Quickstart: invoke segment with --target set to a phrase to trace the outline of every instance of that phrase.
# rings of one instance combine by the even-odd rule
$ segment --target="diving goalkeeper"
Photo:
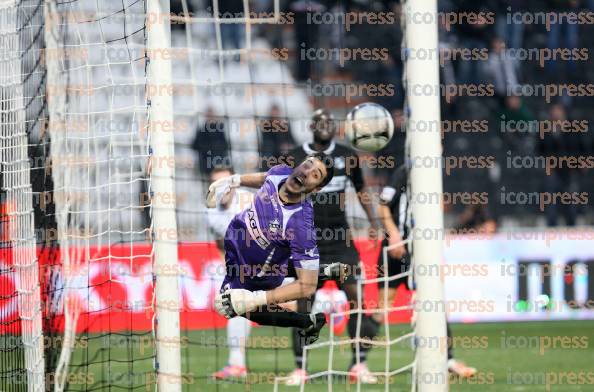
[[[319,256],[316,244],[313,219],[313,207],[308,195],[323,188],[333,178],[333,163],[331,158],[320,152],[308,156],[294,169],[281,165],[273,167],[266,173],[234,175],[213,183],[209,188],[207,206],[216,205],[216,198],[230,188],[241,186],[259,188],[251,205],[233,218],[227,229],[224,240],[226,275],[220,292],[215,299],[215,310],[228,319],[238,315],[263,325],[300,328],[309,345],[316,340],[325,322],[324,313],[310,314],[293,312],[279,305],[296,299],[310,297],[315,293],[319,271]],[[295,267],[296,278],[294,282],[280,286],[287,274],[289,259]]]

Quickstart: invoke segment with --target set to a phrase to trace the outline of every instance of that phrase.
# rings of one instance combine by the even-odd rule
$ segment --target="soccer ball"
[[[385,147],[393,136],[394,130],[394,125],[392,117],[388,111],[382,106],[375,103],[368,102],[357,105],[347,114],[345,125],[346,131],[346,135],[352,146],[358,149],[369,152],[375,152]]]

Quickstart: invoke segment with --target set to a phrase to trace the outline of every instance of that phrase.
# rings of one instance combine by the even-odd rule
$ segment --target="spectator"
[[[305,81],[311,77],[313,65],[313,59],[306,57],[302,58],[301,54],[306,53],[309,48],[316,48],[318,40],[318,34],[319,26],[315,23],[308,23],[308,15],[325,11],[327,9],[320,2],[307,0],[299,0],[291,3],[290,10],[295,13],[295,23],[296,59],[296,66],[297,70],[296,77],[297,81]]]
[[[198,163],[200,172],[204,175],[209,175],[214,167],[222,165],[229,166],[230,162],[229,150],[229,144],[227,140],[224,121],[216,117],[212,107],[208,107],[205,116],[205,120],[202,126],[199,126],[191,148],[198,153]]]
[[[516,91],[519,85],[518,76],[519,64],[509,56],[506,50],[505,43],[501,38],[494,38],[492,41],[492,47],[484,67],[484,72],[488,82],[494,84],[495,93],[502,98],[507,96]]]
[[[440,79],[443,85],[452,86],[456,84],[456,77],[454,65],[455,54],[458,47],[458,40],[455,34],[447,27],[446,18],[439,18],[438,23],[438,35],[439,41],[438,46],[439,50],[440,72]],[[457,104],[456,95],[454,94],[447,97],[447,102],[445,94],[441,96],[441,104],[442,116],[449,117],[457,111]]]
[[[547,38],[547,47],[551,50],[556,50],[560,48],[572,50],[578,47],[579,43],[578,33],[579,23],[559,22],[550,24],[550,29]],[[550,11],[557,13],[578,13],[580,8],[580,0],[548,0],[548,4]],[[563,67],[559,73],[558,59],[552,59],[547,61],[547,70],[551,74],[555,74],[562,78],[566,78],[570,76],[569,72],[575,71],[575,62],[571,59],[561,61],[567,64],[567,68]]]
[[[222,47],[225,50],[241,49],[244,45],[245,23],[221,23],[220,26],[221,31]],[[244,11],[243,0],[225,0],[223,1],[218,1],[219,15],[220,18],[225,19],[244,18]],[[241,56],[237,55],[233,57],[235,61],[239,61]]]
[[[261,169],[266,170],[275,165],[283,162],[279,162],[279,157],[287,155],[289,151],[295,147],[295,142],[292,136],[288,119],[281,116],[281,112],[279,107],[275,102],[270,106],[269,117],[260,119],[258,123],[258,128],[260,135],[260,155],[263,162],[269,166]]]
[[[445,18],[439,18],[439,43],[438,45],[440,53],[440,61],[441,69],[440,76],[446,85],[452,85],[456,83],[455,71],[451,60],[454,58],[453,51],[458,46],[457,36],[447,29],[446,20]]]
[[[521,48],[523,44],[524,34],[524,25],[518,18],[509,20],[508,24],[508,16],[516,12],[526,12],[528,9],[528,0],[500,0],[497,4],[496,21],[496,25],[495,25],[497,36],[503,40],[507,48]]]
[[[354,52],[364,50],[373,55],[366,58],[362,57],[345,62],[345,68],[352,72],[353,77],[356,81],[375,86],[383,86],[392,85],[393,93],[386,93],[378,94],[375,101],[390,110],[397,107],[402,107],[403,92],[401,83],[402,75],[402,62],[401,55],[402,33],[398,24],[374,24],[365,15],[370,12],[367,7],[360,5],[354,5],[349,12],[360,14],[357,18],[363,22],[350,25],[350,31],[346,33],[345,46]],[[399,12],[397,6],[394,12]]]
[[[460,234],[476,233],[487,234],[491,234],[495,232],[497,227],[497,222],[489,213],[487,206],[483,204],[468,204],[459,217],[455,230]]]
[[[505,97],[504,104],[504,108],[500,111],[494,124],[497,124],[497,131],[501,133],[501,137],[509,143],[512,147],[517,147],[519,139],[525,134],[539,131],[534,127],[536,118],[535,117],[519,96],[512,96]]]
[[[494,7],[489,7],[489,2],[480,2],[473,0],[458,0],[458,7],[456,11],[459,15],[463,13],[476,16],[474,19],[467,18],[464,23],[460,23],[456,25],[456,32],[459,38],[461,48],[472,50],[487,48],[493,35],[494,11]],[[468,84],[478,84],[480,80],[478,60],[471,60],[459,59],[457,63],[458,67],[458,75],[461,83]]]
[[[550,105],[549,117],[552,127],[552,132],[545,134],[543,138],[539,140],[538,151],[539,156],[561,158],[576,157],[583,152],[582,138],[583,134],[574,130],[569,131],[562,125],[567,119],[565,108],[559,104]],[[543,191],[552,195],[579,192],[579,169],[573,168],[559,160],[560,164],[556,165],[544,178]],[[563,217],[567,226],[575,226],[577,214],[576,200],[572,198],[567,203],[562,200],[545,206],[547,225],[556,227],[560,215]]]

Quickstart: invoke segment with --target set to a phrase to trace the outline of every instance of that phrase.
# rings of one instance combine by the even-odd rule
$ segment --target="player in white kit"
[[[231,188],[228,193],[224,194],[222,188],[216,198],[217,202],[216,207],[208,210],[208,226],[214,236],[218,248],[221,253],[221,259],[224,259],[224,255],[223,240],[229,224],[236,214],[240,213],[244,208],[250,205],[253,199],[253,193],[237,188]],[[227,344],[229,348],[229,355],[227,365],[212,375],[215,379],[225,379],[242,377],[246,377],[247,371],[245,357],[245,347],[251,328],[251,321],[243,317],[232,317],[228,322],[226,327],[227,337]],[[220,179],[233,175],[233,171],[229,168],[223,167],[214,169],[211,174],[211,183]]]

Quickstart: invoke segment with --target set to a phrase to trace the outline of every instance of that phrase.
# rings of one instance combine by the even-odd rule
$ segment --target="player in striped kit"
[[[404,164],[394,171],[388,183],[384,186],[380,195],[380,204],[378,210],[378,214],[385,230],[385,237],[381,246],[393,246],[388,250],[387,271],[384,270],[383,256],[381,251],[378,258],[378,277],[386,276],[390,277],[405,273],[410,269],[410,255],[404,241],[409,237],[410,215],[408,215],[407,180],[408,173]],[[450,373],[462,378],[473,377],[477,372],[476,368],[468,366],[463,362],[454,358],[452,335],[448,322],[447,325],[447,339],[448,369]],[[408,276],[403,276],[388,282],[387,297],[385,291],[385,284],[381,281],[378,286],[378,306],[382,309],[391,306],[395,298],[398,287],[403,284],[408,289],[414,289],[409,286]],[[383,313],[376,313],[373,317],[379,322],[383,322]],[[388,302],[383,302],[386,297]]]

